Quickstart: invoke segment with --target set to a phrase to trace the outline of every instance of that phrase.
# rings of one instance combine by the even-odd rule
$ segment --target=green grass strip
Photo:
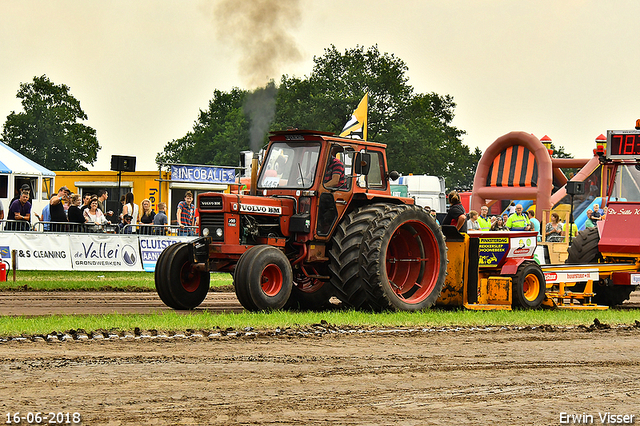
[[[105,272],[83,271],[16,271],[16,279],[14,283],[12,272],[10,271],[5,282],[0,282],[0,291],[132,291],[155,291],[154,273],[145,272]],[[211,273],[211,287],[232,286],[232,278],[230,274],[222,273]]]
[[[342,327],[379,328],[481,327],[490,326],[538,326],[542,325],[563,326],[591,325],[596,317],[602,324],[615,325],[623,324],[640,326],[640,312],[632,310],[621,310],[611,309],[606,311],[570,311],[550,310],[528,311],[503,311],[431,310],[413,313],[409,312],[372,313],[352,311],[298,312],[281,311],[269,313],[210,313],[206,311],[186,313],[171,311],[156,314],[63,315],[28,317],[0,317],[0,336],[35,335],[81,329],[90,332],[102,329],[109,330],[131,331],[137,327],[142,330],[158,330],[170,332],[174,331],[227,329],[242,330],[248,326],[256,330],[273,330],[277,328],[302,327],[320,323],[324,321],[332,325]]]

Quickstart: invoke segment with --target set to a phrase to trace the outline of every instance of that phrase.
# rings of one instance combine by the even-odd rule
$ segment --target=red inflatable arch
[[[470,209],[480,211],[481,206],[489,203],[493,200],[535,200],[536,208],[536,215],[540,221],[542,211],[551,209],[551,195],[553,187],[553,172],[552,161],[546,148],[536,137],[529,133],[523,132],[511,132],[499,138],[486,149],[477,167],[470,204]]]

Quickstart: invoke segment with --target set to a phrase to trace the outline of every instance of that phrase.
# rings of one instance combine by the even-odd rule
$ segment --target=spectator
[[[159,235],[166,235],[166,228],[164,228],[168,223],[168,218],[165,212],[166,206],[165,202],[158,203],[158,213],[154,216],[153,220],[153,224],[158,226],[154,228],[154,234]]]
[[[132,216],[127,214],[126,213],[123,217],[123,221],[119,224],[121,231],[119,232],[126,234],[131,234],[133,231],[132,227],[130,226],[132,222]]]
[[[513,231],[529,230],[530,223],[527,215],[523,214],[523,208],[521,204],[517,204],[515,207],[515,213],[511,214],[505,224],[506,227]]]
[[[508,229],[504,224],[503,218],[502,217],[498,217],[494,223],[492,224],[491,231],[508,231]]]
[[[135,228],[139,221],[138,205],[134,203],[134,194],[130,192],[125,195],[125,203],[123,207],[123,217],[127,215],[131,216],[131,225],[133,225],[133,232],[135,232]]]
[[[603,210],[599,208],[599,204],[595,204],[594,203],[593,208],[592,220],[600,220],[604,212]]]
[[[112,220],[113,215],[113,211],[109,210],[110,211],[106,211],[107,207],[108,191],[105,189],[100,189],[98,192],[98,207],[109,220]]]
[[[528,210],[527,212],[529,219],[531,227],[530,231],[531,230],[535,231],[538,233],[537,238],[538,241],[541,241],[541,226],[540,222],[536,217],[535,219],[535,214],[533,210]]]
[[[503,222],[503,224],[507,224],[506,223],[508,219],[509,215],[508,213],[504,213],[502,216]]]
[[[74,223],[71,226],[71,232],[80,232],[84,228],[80,225],[85,223],[84,210],[81,209],[80,205],[82,200],[79,194],[72,194],[70,198],[70,205],[68,211],[68,219],[70,223]]]
[[[4,209],[1,199],[0,202],[0,220],[3,220],[5,216]]]
[[[574,221],[573,216],[571,213],[569,216],[569,221],[566,225],[566,226],[570,226],[570,233],[569,231],[570,237],[570,242],[575,237],[578,231],[576,223]]]
[[[84,210],[90,207],[90,202],[93,197],[94,196],[90,193],[87,193],[83,194],[83,203],[80,209],[83,214]]]
[[[485,205],[481,207],[480,214],[477,221],[479,225],[481,231],[489,231],[491,227],[491,221],[488,216],[489,208],[489,207]]]
[[[469,214],[469,218],[467,222],[467,231],[481,231],[480,226],[478,220],[478,212],[474,210],[470,210]]]
[[[57,194],[52,197],[49,203],[50,207],[51,222],[53,222],[51,227],[53,232],[64,232],[66,229],[66,225],[61,224],[69,221],[66,214],[64,204],[68,202],[69,198],[70,190],[66,186],[62,186],[59,190]]]
[[[143,234],[150,235],[152,230],[150,225],[151,225],[156,214],[154,210],[151,207],[151,203],[149,199],[145,199],[140,203],[141,210],[141,214],[140,223],[142,224],[140,227],[140,232]]]
[[[192,231],[188,228],[185,230],[182,228],[194,226],[195,218],[195,207],[193,203],[193,195],[191,191],[187,191],[185,194],[185,199],[178,204],[177,209],[177,219],[179,227],[181,228],[178,233],[180,235],[192,235]]]
[[[120,221],[124,220],[123,219],[123,212],[126,198],[123,194],[120,198],[120,204],[121,204],[119,216]]]
[[[510,215],[516,212],[516,206],[515,202],[512,201],[509,205],[508,210],[508,214]]]
[[[41,216],[36,213],[34,213],[37,218],[39,222],[44,222],[43,226],[43,230],[45,231],[49,231],[51,230],[51,226],[48,222],[52,221],[51,220],[50,209],[50,205],[48,202],[42,210],[41,214]]]
[[[15,222],[7,223],[7,229],[19,231],[28,231],[30,218],[31,204],[29,201],[29,191],[24,190],[21,194],[20,198],[14,201],[9,208],[7,219]]]
[[[593,210],[589,209],[587,211],[587,219],[585,223],[585,229],[588,228],[595,227],[595,225],[592,219]]]
[[[102,229],[102,225],[108,224],[109,223],[103,213],[98,207],[98,201],[97,196],[91,199],[90,207],[87,209],[85,209],[83,215],[87,224],[91,225],[88,229],[92,232],[97,232]]]
[[[440,225],[440,223],[438,219],[437,220],[437,215],[435,210],[431,210],[430,213],[431,215],[434,219],[437,224]]]
[[[564,238],[563,239],[562,232],[562,224],[560,223],[559,216],[556,212],[551,213],[550,222],[546,225],[545,232],[545,240],[548,242],[562,242]]]
[[[466,221],[466,215],[465,210],[461,203],[461,199],[457,191],[453,190],[448,194],[448,198],[450,206],[449,210],[443,221],[443,225],[451,225],[455,226],[458,231],[463,232],[467,232]]]
[[[30,194],[31,189],[29,185],[27,184],[23,184],[20,188],[16,188],[14,196],[9,203],[9,207],[15,201],[20,199],[23,191],[27,191],[29,194],[29,198],[28,200],[31,204],[31,192]]]

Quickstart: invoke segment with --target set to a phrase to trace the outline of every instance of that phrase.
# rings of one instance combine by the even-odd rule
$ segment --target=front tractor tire
[[[524,309],[539,309],[545,299],[546,283],[543,272],[537,263],[525,262],[519,266],[517,273],[512,278],[513,300],[512,306]]]
[[[387,206],[382,214],[374,218],[364,235],[360,257],[360,274],[371,295],[370,305],[375,310],[384,310],[391,309],[403,311],[417,311],[433,306],[441,292],[446,277],[447,261],[445,240],[440,228],[432,217],[423,209],[417,206],[399,205]]]
[[[176,310],[189,310],[198,307],[206,297],[210,284],[210,273],[199,271],[193,268],[194,264],[190,254],[188,243],[179,243],[170,246],[163,251],[156,264],[155,281],[158,294],[166,305]]]
[[[239,301],[248,311],[260,311],[277,310],[283,308],[289,299],[292,289],[293,281],[291,264],[285,254],[277,248],[265,245],[252,247],[240,257],[234,273],[234,287]]]

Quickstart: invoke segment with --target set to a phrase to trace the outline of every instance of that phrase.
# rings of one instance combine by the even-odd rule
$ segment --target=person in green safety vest
[[[477,220],[478,223],[480,227],[480,231],[487,232],[485,231],[490,231],[491,225],[491,221],[488,215],[489,210],[488,206],[484,205],[486,206],[482,206],[480,210],[480,214]]]
[[[521,204],[517,204],[515,208],[515,213],[511,214],[508,219],[505,225],[509,230],[513,231],[517,231],[528,230],[530,227],[530,222],[527,215],[523,214],[523,208]]]

